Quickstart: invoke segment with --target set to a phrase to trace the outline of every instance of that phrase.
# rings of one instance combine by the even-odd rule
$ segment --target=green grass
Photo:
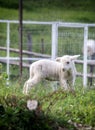
[[[94,117],[95,111],[94,112],[95,107],[95,103],[93,99],[94,99],[93,91],[90,90],[90,91],[82,93],[84,92],[81,90],[78,87],[78,89],[74,95],[69,93],[65,93],[61,91],[61,92],[59,91],[54,94],[51,97],[53,98],[49,98],[48,101],[49,102],[45,101],[44,102],[44,106],[45,112],[46,112],[50,115],[54,116],[55,118],[56,116],[59,121],[62,121],[62,119],[68,122],[70,120],[77,123],[85,125],[93,126],[95,125],[94,123],[95,119],[94,121],[95,115]],[[78,92],[79,90],[80,90],[80,92]]]
[[[35,8],[33,10],[25,9],[24,7],[23,12],[23,19],[25,20],[40,21],[56,21],[71,22],[79,22],[94,23],[95,21],[94,13],[95,13],[93,9],[93,6],[91,11],[90,5],[88,9],[88,7],[84,7],[84,5],[82,5],[82,8],[84,9],[78,9],[77,5],[76,8],[71,8],[67,6],[67,8],[61,7],[60,6],[56,7],[57,6],[53,7],[45,7],[39,8],[41,7]],[[15,20],[19,19],[19,11],[18,9],[14,9],[8,8],[10,9],[2,8],[0,6],[0,12],[2,12],[0,16],[0,19],[7,19],[12,20],[16,19]]]
[[[25,123],[24,126],[26,124],[26,120],[31,117],[32,119],[31,113],[32,112],[27,109],[27,101],[28,99],[32,100],[34,99],[38,101],[40,105],[42,113],[44,114],[43,117],[48,117],[48,120],[50,120],[62,127],[65,127],[71,130],[74,130],[73,125],[68,124],[69,121],[76,122],[77,124],[81,124],[84,126],[91,126],[95,127],[95,100],[94,102],[95,97],[94,90],[89,90],[91,89],[85,90],[80,86],[76,86],[76,90],[75,93],[69,92],[65,92],[61,89],[59,87],[57,91],[53,91],[51,87],[47,83],[39,85],[38,85],[34,88],[33,88],[28,96],[23,95],[22,93],[23,85],[20,85],[20,82],[16,82],[18,83],[13,83],[8,86],[5,85],[1,86],[0,87],[0,104],[3,105],[4,109],[5,109],[6,113],[5,117],[8,115],[6,114],[11,114],[13,120],[14,126],[17,120],[21,122],[22,120],[20,117],[22,112],[24,113],[23,117],[27,119],[25,119]],[[2,117],[0,120],[1,125],[2,127],[2,122],[4,119],[3,115],[2,113]],[[26,112],[30,113],[30,116],[26,117]],[[9,127],[12,122],[13,121],[10,118]],[[21,123],[20,125],[19,123],[18,127],[22,127]],[[6,118],[6,124],[8,121]],[[52,124],[53,123],[51,123],[50,128]],[[33,124],[32,128],[34,126]],[[3,126],[5,125],[4,123]]]
[[[7,87],[6,83],[6,79],[7,77],[6,73],[1,71],[0,78],[0,128],[4,128],[18,129],[23,130],[25,126],[26,130],[28,130],[31,126],[31,129],[35,127],[36,128],[47,128],[47,130],[53,130],[54,127],[56,129],[55,130],[60,126],[64,128],[66,128],[70,130],[75,130],[75,128],[74,124],[81,124],[82,127],[88,126],[95,127],[95,98],[94,89],[83,89],[82,85],[80,83],[80,78],[76,83],[75,88],[75,92],[67,92],[62,90],[59,85],[58,90],[54,91],[52,88],[53,84],[45,81],[39,84],[33,88],[30,92],[28,96],[23,95],[22,91],[23,89],[24,79],[23,77],[23,80],[16,80],[16,82],[15,82],[11,80],[9,85]],[[27,101],[30,100],[37,100],[39,103],[39,114],[37,114],[38,110],[33,112],[34,111],[29,111],[27,107]],[[31,120],[34,120],[36,123],[31,124]],[[18,123],[18,127],[16,128],[16,123]],[[0,68],[2,68],[2,65],[0,65]]]
[[[12,20],[14,20],[12,19],[17,20],[19,18],[18,15],[18,10],[13,9],[9,9],[3,8],[0,7],[0,12],[2,12],[0,16],[1,21],[2,20],[7,20],[5,19]]]

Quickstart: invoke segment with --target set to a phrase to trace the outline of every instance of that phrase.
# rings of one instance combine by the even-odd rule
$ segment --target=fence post
[[[19,61],[20,73],[20,77],[21,79],[22,75],[23,61],[22,59],[23,51],[22,53],[23,47],[23,29],[22,31],[23,27],[23,0],[19,0],[19,54],[20,60]]]
[[[28,32],[27,33],[27,37],[28,47],[28,51],[32,52],[32,34]],[[29,64],[31,64],[31,61],[29,59]],[[28,57],[31,58],[30,54]]]
[[[41,38],[41,52],[43,55],[45,51],[44,44],[44,38]]]
[[[11,23],[7,22],[7,41],[6,42],[7,46],[6,44],[7,48],[7,76],[8,74],[7,82],[7,86],[9,83],[9,70],[10,72],[9,68],[9,64],[10,52],[10,24]]]
[[[53,23],[52,26],[52,57],[50,57],[54,60],[56,58],[57,54],[58,40],[58,23]]]
[[[83,68],[83,84],[86,89],[87,85],[87,47],[88,33],[88,26],[85,26],[84,29],[84,56],[83,63],[84,61]]]

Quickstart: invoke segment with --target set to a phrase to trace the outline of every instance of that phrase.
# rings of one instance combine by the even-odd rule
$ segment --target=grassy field
[[[59,86],[56,92],[53,89],[53,85],[48,82],[43,82],[31,90],[30,95],[26,96],[22,94],[23,85],[25,81],[28,77],[28,69],[24,69],[22,80],[18,78],[19,76],[18,71],[19,73],[19,68],[10,65],[11,70],[10,71],[10,77],[9,86],[6,85],[6,81],[7,77],[5,67],[4,65],[0,65],[0,129],[9,130],[29,130],[34,129],[40,130],[44,129],[49,130],[57,130],[61,128],[68,130],[78,130],[76,129],[83,130],[87,129],[94,130],[95,128],[95,94],[95,89],[83,89],[82,82],[82,78],[77,78],[75,86],[75,92],[64,92]],[[23,16],[23,20],[42,21],[53,21],[72,22],[91,23],[95,23],[95,4],[94,0],[80,1],[75,2],[72,0],[68,2],[67,0],[62,1],[62,0],[56,1],[52,4],[50,4],[50,0],[47,0],[46,3],[39,1],[35,2],[31,1],[24,1]],[[0,7],[0,19],[7,20],[5,19],[12,20],[18,20],[19,18],[18,8],[18,4],[12,6],[9,1],[6,6],[2,4],[2,7]],[[11,38],[11,47],[18,48],[18,40],[17,38],[18,32],[17,30],[18,26],[11,25],[11,31],[12,29]],[[0,23],[0,46],[6,46],[6,25]],[[36,99],[39,103],[39,109],[32,111],[28,110],[26,101]],[[44,27],[46,31],[44,34],[45,40],[50,44],[50,32],[46,34],[50,28]],[[69,42],[67,35],[66,39],[59,38],[60,44],[59,51],[61,47],[62,49],[61,42],[68,42]],[[40,41],[38,37],[39,33],[34,37],[33,42],[35,43]],[[74,42],[71,46],[77,42],[73,39],[77,36],[73,37],[69,35],[72,39],[70,42],[74,41]],[[38,45],[35,46],[34,51],[39,52]],[[46,46],[47,54],[49,54],[51,50],[48,50],[49,46]],[[38,28],[36,29],[41,29],[41,27],[33,26],[33,29]],[[80,47],[77,46],[77,52],[80,51]],[[2,56],[6,56],[4,52],[0,53]],[[63,50],[67,52],[68,47]],[[11,56],[17,56],[12,53]],[[26,38],[24,37],[24,41],[26,42]],[[78,67],[79,70],[83,70],[81,68]],[[62,32],[63,30],[60,29],[60,32]],[[70,32],[73,32],[72,28]],[[27,35],[24,32],[24,36]],[[24,48],[27,46],[25,44]],[[83,40],[81,37],[81,41]],[[12,74],[15,73],[15,75]],[[91,31],[92,33],[92,28]],[[41,35],[40,38],[41,40]]]
[[[52,2],[49,0],[46,1],[42,0],[36,0],[35,2],[32,0],[31,1],[29,0],[28,1],[24,0],[23,3],[23,18],[24,20],[41,21],[55,21],[72,22],[80,22],[91,23],[95,23],[95,19],[94,15],[95,11],[95,1],[93,0],[86,0],[81,1],[81,0],[75,2],[74,0],[69,0],[71,1],[65,0],[64,1],[64,2],[61,0],[55,0]],[[17,1],[16,0],[12,1],[13,0],[5,1],[1,0],[0,3],[0,12],[3,12],[0,15],[0,19],[19,19],[19,12],[18,8],[19,6]]]
[[[76,87],[75,92],[65,92],[59,87],[55,92],[52,88],[51,86],[52,85],[47,82],[43,82],[34,87],[30,92],[28,96],[23,95],[22,91],[23,87],[23,81],[16,80],[15,83],[11,81],[9,86],[6,86],[6,73],[2,72],[0,76],[0,129],[9,129],[24,130],[22,129],[28,130],[35,129],[39,130],[43,129],[52,130],[58,130],[59,127],[64,129],[71,130],[75,130],[79,129],[79,130],[83,129],[83,130],[87,129],[94,130],[95,128],[95,93],[94,95],[95,91],[94,89],[83,89],[82,84],[78,83],[74,86]],[[39,108],[34,111],[30,111],[27,107],[27,101],[29,100],[37,100],[39,103]]]
[[[94,11],[80,10],[71,10],[73,9],[68,10],[60,8],[48,8],[50,9],[44,8],[39,8],[41,9],[36,9],[32,11],[30,9],[29,11],[24,9],[23,12],[23,19],[25,20],[40,21],[55,21],[70,22],[77,22],[90,23],[94,23],[95,21],[94,13],[95,13]],[[15,20],[19,19],[19,11],[16,9],[11,9],[1,8],[0,6],[0,12],[2,12],[1,16],[0,14],[0,19],[4,19]]]

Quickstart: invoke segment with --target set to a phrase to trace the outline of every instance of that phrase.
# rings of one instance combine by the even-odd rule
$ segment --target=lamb
[[[76,71],[74,63],[74,60],[78,58],[81,55],[68,56],[70,55],[66,55],[61,57],[56,58],[56,60],[55,61],[46,59],[37,61],[31,64],[30,67],[30,75],[29,79],[25,82],[23,89],[23,93],[27,95],[29,92],[29,91],[31,88],[42,80],[44,79],[52,81],[59,81],[61,86],[66,90],[68,90],[68,87],[69,85],[74,86],[75,79],[76,75]]]
[[[89,60],[95,60],[95,40],[91,39],[90,39],[88,40],[87,41],[87,55]],[[94,74],[93,73],[94,71],[94,66],[92,65],[88,66],[90,67],[90,73]],[[89,78],[88,81],[90,84],[91,87],[92,85],[93,79],[91,78]]]
[[[87,54],[89,58],[94,55],[95,55],[95,40],[91,39],[90,38],[87,42]]]

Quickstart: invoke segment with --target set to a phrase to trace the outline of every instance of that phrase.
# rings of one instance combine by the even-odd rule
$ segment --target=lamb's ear
[[[55,60],[55,61],[60,62],[61,61],[61,57],[57,57]]]
[[[79,55],[73,55],[75,56],[71,56],[71,60],[75,60],[79,57],[81,56]]]

